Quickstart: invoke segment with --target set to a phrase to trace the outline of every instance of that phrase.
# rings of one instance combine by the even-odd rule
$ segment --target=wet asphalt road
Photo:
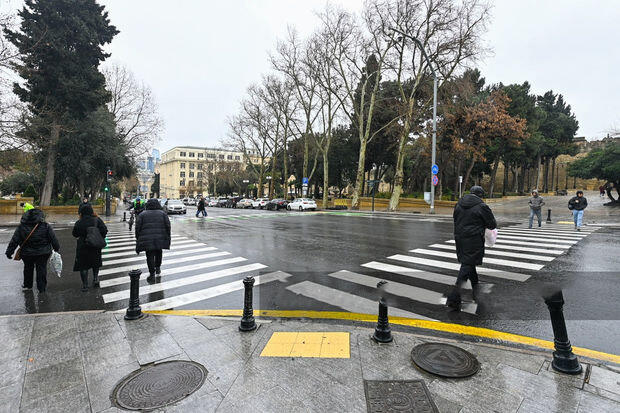
[[[421,298],[445,294],[450,289],[448,284],[361,266],[370,262],[387,263],[454,277],[457,271],[422,264],[398,262],[388,257],[398,254],[456,263],[451,259],[423,256],[409,251],[452,240],[451,218],[417,215],[380,215],[343,213],[264,211],[208,208],[209,219],[194,218],[191,206],[187,215],[171,216],[175,247],[208,249],[185,255],[181,249],[173,259],[165,258],[161,285],[149,286],[144,279],[141,284],[143,306],[168,304],[177,309],[237,309],[242,307],[243,293],[239,286],[244,273],[227,274],[226,270],[233,266],[254,265],[261,269],[246,272],[255,275],[278,274],[274,280],[255,287],[255,309],[342,311],[374,308],[379,293],[371,285],[380,279],[416,287],[413,300],[406,290],[389,292],[388,298],[393,315],[399,310],[438,320],[480,326],[552,340],[548,312],[540,295],[550,286],[562,287],[566,301],[565,312],[571,340],[574,345],[620,354],[620,310],[618,292],[620,229],[602,228],[584,238],[539,270],[524,268],[509,268],[510,272],[532,276],[524,281],[485,276],[480,279],[488,285],[473,313],[447,311],[445,307]],[[114,273],[113,269],[143,263],[143,258],[114,245],[124,241],[110,241],[111,248],[121,249],[113,260],[128,260],[132,262],[104,264],[102,280],[112,280],[115,284],[81,293],[79,275],[72,272],[75,243],[68,227],[56,227],[61,242],[64,265],[62,278],[49,274],[48,293],[21,292],[21,263],[4,259],[0,279],[0,314],[12,314],[99,309],[122,310],[128,302],[123,294],[128,290],[126,271]],[[230,260],[203,270],[194,265],[192,256],[216,254],[204,260]],[[12,230],[0,230],[0,246],[5,249]],[[110,223],[110,232],[127,233],[126,224]],[[499,218],[500,227],[521,224],[512,215],[509,221]],[[199,277],[206,272],[220,272],[224,274]],[[361,285],[359,279],[374,282]],[[487,267],[505,270],[501,265]],[[212,292],[217,288],[225,288],[219,293]],[[178,297],[187,297],[185,305]],[[557,227],[560,232],[569,226]]]

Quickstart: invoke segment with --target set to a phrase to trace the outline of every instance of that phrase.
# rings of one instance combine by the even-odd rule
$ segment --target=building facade
[[[213,191],[212,183],[216,173],[227,169],[230,170],[234,168],[245,169],[246,161],[243,153],[219,148],[196,147],[190,146],[177,146],[161,154],[161,161],[159,165],[160,181],[160,197],[165,198],[180,198],[199,195],[209,196]],[[250,153],[250,161],[257,164],[261,162],[258,155]]]

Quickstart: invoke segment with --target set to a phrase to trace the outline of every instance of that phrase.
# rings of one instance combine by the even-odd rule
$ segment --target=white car
[[[253,201],[252,202],[252,208],[257,208],[262,209],[266,206],[269,201],[269,198],[259,198]]]
[[[208,205],[210,207],[216,207],[218,202],[217,198],[211,198],[208,202],[207,206]]]
[[[244,199],[239,200],[236,205],[237,208],[248,208],[252,207],[252,201],[253,200],[244,198]]]
[[[303,211],[308,209],[311,210],[316,210],[317,206],[315,201],[313,199],[305,198],[298,198],[288,204],[287,206],[287,210],[296,210]]]
[[[163,208],[166,213],[171,214],[177,213],[178,214],[186,214],[187,212],[186,206],[185,206],[181,200],[167,200],[164,204]]]
[[[195,198],[188,198],[187,204],[185,205],[191,206],[195,206],[197,203]]]

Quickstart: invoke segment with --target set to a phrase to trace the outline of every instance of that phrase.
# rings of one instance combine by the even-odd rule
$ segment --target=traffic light
[[[113,174],[112,170],[108,169],[107,172],[107,180],[108,182],[112,180]]]
[[[105,192],[108,192],[109,191],[109,187],[107,186],[105,186],[104,189]]]

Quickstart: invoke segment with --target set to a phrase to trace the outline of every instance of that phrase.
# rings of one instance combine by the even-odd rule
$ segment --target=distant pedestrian
[[[97,242],[93,242],[93,238],[97,240],[97,234],[92,234],[95,230],[104,240],[108,231],[106,226],[102,220],[95,214],[91,205],[84,205],[81,209],[80,218],[74,225],[72,235],[77,238],[76,253],[74,264],[73,271],[79,271],[82,283],[82,292],[88,291],[88,273],[92,268],[93,278],[93,288],[99,288],[99,280],[98,278],[99,270],[102,265],[102,256],[101,251],[105,244],[96,246]],[[90,230],[91,234],[88,233],[90,228],[95,228]]]
[[[606,186],[602,185],[600,186],[599,187],[600,197],[604,197],[606,193],[605,187]]]
[[[87,205],[91,205],[89,201],[88,197],[84,197],[81,201],[78,208],[78,214],[81,215],[82,213],[82,208]]]
[[[33,205],[28,202],[21,202],[20,205],[23,209],[24,214],[25,213],[30,210],[35,208]]]
[[[469,279],[472,285],[473,297],[477,299],[478,274],[475,267],[482,264],[485,250],[485,229],[495,229],[497,225],[493,214],[488,205],[483,202],[484,190],[479,186],[473,186],[470,190],[470,194],[463,196],[458,202],[453,212],[455,241],[458,261],[461,265],[455,285],[447,299],[446,305],[455,309],[460,309],[461,301],[461,287]]]
[[[205,217],[207,216],[205,201],[203,197],[201,196],[197,205],[197,210],[196,217],[198,217],[201,212],[204,218]]]
[[[45,216],[42,210],[33,207],[25,212],[22,217],[19,225],[16,229],[11,240],[8,245],[5,253],[7,258],[11,259],[17,247],[20,246],[19,255],[24,264],[24,281],[22,285],[22,291],[31,290],[33,286],[34,271],[36,267],[36,279],[38,292],[42,293],[46,291],[47,281],[47,262],[51,254],[52,249],[58,253],[60,246],[52,226],[44,221]]]
[[[162,253],[162,249],[170,249],[171,239],[171,230],[170,221],[167,214],[162,210],[160,202],[156,199],[149,199],[146,205],[146,209],[138,217],[135,226],[136,248],[137,253],[144,251],[146,252],[147,265],[149,270],[148,282],[155,282],[155,276],[161,275]]]
[[[538,227],[541,227],[542,219],[542,214],[541,209],[545,204],[543,199],[539,194],[537,190],[533,190],[531,194],[532,196],[528,202],[530,208],[529,221],[529,228],[531,229],[533,225],[533,220],[535,214],[538,221]]]
[[[580,231],[582,224],[584,212],[587,206],[587,199],[583,195],[583,191],[578,190],[575,197],[571,198],[568,203],[568,207],[572,212],[576,231]]]

